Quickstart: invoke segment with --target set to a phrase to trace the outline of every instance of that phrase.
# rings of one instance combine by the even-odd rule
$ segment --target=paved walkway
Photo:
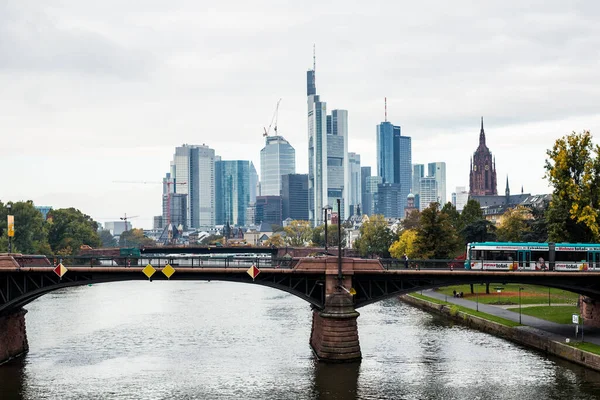
[[[537,332],[556,341],[564,342],[566,338],[575,339],[575,326],[572,324],[559,324],[523,314],[521,316],[521,322],[524,326],[517,329],[525,329],[534,328],[544,332]],[[479,311],[507,319],[515,322],[519,322],[519,313],[497,306],[480,303],[462,298],[456,298],[430,290],[424,290],[423,295],[441,300],[474,310],[478,308]],[[584,341],[600,345],[600,328],[584,327]],[[581,340],[581,331],[576,339]]]

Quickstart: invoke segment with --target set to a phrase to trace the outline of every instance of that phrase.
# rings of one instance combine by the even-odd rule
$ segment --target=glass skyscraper
[[[360,155],[352,152],[348,153],[348,157],[349,163],[348,162],[349,180],[349,216],[357,214],[359,206],[362,202],[361,166]]]
[[[406,206],[406,199],[411,190],[412,182],[412,160],[411,137],[401,135],[401,127],[393,125],[390,121],[385,121],[378,125],[376,129],[377,161],[377,173],[382,179],[384,183],[395,183],[400,184],[401,208],[403,211]]]
[[[281,136],[267,136],[265,142],[265,146],[261,151],[261,196],[281,196],[281,180],[282,175],[295,174],[295,149]]]
[[[428,164],[428,176],[435,178],[437,185],[438,197],[437,201],[439,202],[441,206],[445,205],[447,201],[446,192],[446,166],[445,162],[434,162]]]
[[[216,176],[216,191],[217,195],[216,210],[216,225],[224,225],[228,223],[231,225],[244,226],[246,222],[246,213],[251,200],[251,176],[253,171],[255,172],[252,162],[243,160],[218,160],[215,162]]]

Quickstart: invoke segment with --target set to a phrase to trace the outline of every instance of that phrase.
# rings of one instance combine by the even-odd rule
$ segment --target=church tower
[[[482,116],[481,121],[481,128],[479,138],[479,145],[474,153],[471,161],[470,182],[470,186],[469,195],[476,196],[484,196],[497,195],[497,186],[495,164],[495,160],[487,146],[485,140],[485,135]]]

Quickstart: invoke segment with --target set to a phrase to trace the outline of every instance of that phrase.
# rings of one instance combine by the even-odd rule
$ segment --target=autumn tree
[[[548,156],[545,166],[546,172],[545,177],[554,188],[552,197],[547,214],[549,240],[553,241],[578,242],[596,242],[600,240],[600,146],[592,144],[592,136],[588,130],[581,133],[572,133],[556,140],[552,149],[547,151]]]
[[[408,216],[402,220],[401,225],[403,230],[410,230],[418,228],[420,224],[420,214],[419,210],[414,210],[410,212]]]
[[[285,246],[285,242],[281,235],[279,234],[273,234],[273,235],[263,242],[263,246],[266,246],[277,247],[277,248]]]
[[[311,238],[312,245],[320,247],[324,247],[325,243],[325,234],[324,223],[312,229]],[[327,229],[327,247],[338,247],[338,224],[328,224]],[[341,229],[342,247],[346,247],[346,233],[345,229]]]
[[[410,258],[414,258],[416,254],[415,247],[415,243],[417,235],[417,231],[413,229],[408,229],[401,232],[399,239],[397,240],[390,246],[389,251],[391,257],[396,258],[401,258],[405,254]]]
[[[124,247],[140,247],[153,246],[157,243],[154,240],[145,236],[143,229],[134,228],[127,231],[122,232],[119,238],[119,246]]]
[[[293,220],[285,227],[284,226],[284,231],[286,235],[286,243],[291,246],[298,247],[304,247],[311,240],[312,236],[312,229],[309,221]]]
[[[416,237],[414,243],[416,256],[425,259],[444,259],[451,258],[455,256],[461,244],[459,238],[458,234],[450,222],[448,215],[438,210],[439,204],[436,202],[429,204],[429,207],[421,212],[421,219],[420,226],[416,231]]]
[[[48,214],[48,242],[54,254],[68,255],[77,253],[82,245],[87,245],[96,248],[101,246],[101,241],[97,232],[98,228],[98,224],[89,216],[74,208],[51,210]]]
[[[394,235],[388,227],[386,219],[381,215],[373,215],[360,226],[360,237],[355,240],[353,246],[359,253],[363,257],[373,257],[378,256],[384,258],[390,257],[389,249],[394,240]]]
[[[528,209],[523,206],[517,205],[516,207],[510,208],[503,214],[496,231],[498,240],[512,242],[521,242],[526,233],[530,232],[530,228],[528,221],[530,213]]]
[[[106,248],[109,247],[117,247],[117,242],[113,235],[111,234],[109,230],[104,229],[99,232],[99,236],[101,241],[102,241],[102,247]]]

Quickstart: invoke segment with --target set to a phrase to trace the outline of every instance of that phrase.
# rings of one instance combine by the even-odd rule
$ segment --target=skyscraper
[[[420,206],[419,202],[420,200],[420,179],[425,176],[424,169],[424,164],[412,164],[413,171],[412,178],[412,192],[415,196],[415,201],[414,205],[418,210]]]
[[[261,176],[261,196],[277,196],[281,195],[281,175],[295,174],[295,149],[281,136],[267,136],[265,142],[265,146],[261,151],[261,164],[260,168]]]
[[[382,182],[382,178],[378,176],[370,176],[366,178],[366,195],[363,199],[363,213],[369,216],[374,214],[377,207],[377,197],[378,187]]]
[[[371,177],[371,167],[369,166],[363,166],[365,167],[361,167],[361,213],[365,213],[365,204],[367,197],[367,177]]]
[[[216,191],[217,195],[216,210],[216,225],[224,225],[229,224],[231,225],[244,226],[246,222],[246,213],[251,200],[251,175],[256,173],[252,162],[243,160],[225,160],[227,161],[216,160]]]
[[[411,137],[401,135],[401,127],[393,125],[387,120],[377,125],[376,134],[377,156],[377,167],[378,175],[382,177],[384,183],[396,183],[400,184],[402,211],[406,206],[407,197],[411,190],[412,182],[412,160]]]
[[[375,214],[380,214],[387,218],[400,218],[404,216],[404,208],[401,208],[402,201],[400,200],[401,185],[396,183],[383,183],[378,185],[376,196]]]
[[[357,214],[359,206],[362,202],[362,179],[361,172],[360,155],[356,153],[350,152],[348,153],[349,189],[349,208],[350,210],[348,216],[351,216]]]
[[[482,116],[481,121],[481,126],[479,138],[479,145],[475,152],[471,161],[469,196],[484,196],[497,195],[497,187],[495,161],[490,151],[486,145],[486,141]]]
[[[173,183],[170,191],[188,195],[186,205],[186,220],[189,227],[200,229],[208,229],[214,227],[215,223],[215,151],[204,144],[199,146],[185,144],[176,148],[169,177],[173,178]]]
[[[464,186],[460,187],[456,187],[456,191],[452,194],[452,204],[456,207],[457,211],[461,212],[466,204],[468,200],[469,197],[468,192]]]
[[[438,202],[438,195],[437,182],[435,177],[428,176],[420,179],[420,205],[419,207],[421,211],[425,210],[430,204],[434,202]]]
[[[302,220],[307,221],[309,217],[308,206],[309,202],[308,193],[308,174],[289,174],[282,176],[282,219]]]
[[[437,184],[438,194],[438,201],[442,206],[446,204],[446,166],[445,162],[434,162],[428,164],[428,176],[435,178]]]

